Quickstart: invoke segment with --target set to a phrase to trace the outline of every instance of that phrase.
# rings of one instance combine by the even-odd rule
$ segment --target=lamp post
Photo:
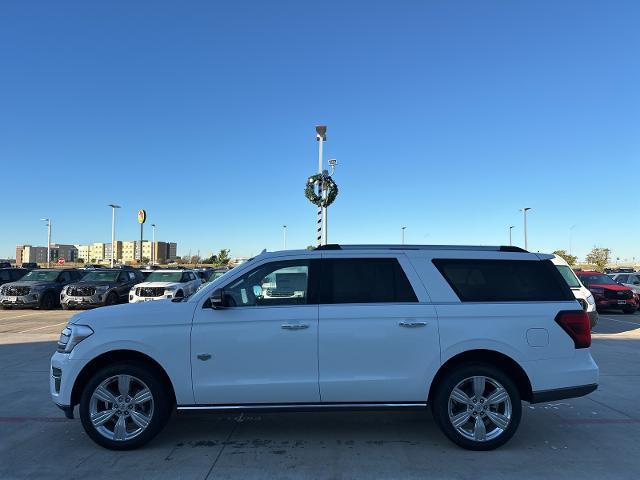
[[[569,255],[572,255],[572,231],[576,226],[574,223],[569,229]]]
[[[515,226],[510,226],[509,229],[509,246],[512,246],[512,230],[514,227]]]
[[[115,210],[122,207],[118,206],[120,205],[112,204],[107,205],[112,208],[112,232],[111,239],[112,237],[111,246],[111,268],[115,267],[114,266],[114,260],[116,255],[115,240]]]
[[[317,138],[319,148],[318,153],[318,174],[323,174],[323,144],[326,140],[326,133],[327,127],[323,125],[319,125],[315,127],[316,131],[316,140]],[[317,226],[317,245],[321,246],[325,240],[326,226],[326,209],[323,207],[318,207]],[[321,198],[324,194],[324,188],[322,184],[324,182],[320,182],[318,186],[318,194]]]
[[[47,235],[47,268],[51,267],[50,266],[51,254],[51,229],[52,223],[50,219],[48,218],[42,218],[41,220],[46,222],[47,230],[48,234]]]
[[[283,225],[283,249],[286,250],[287,248],[287,225]]]
[[[152,228],[152,235],[151,256],[151,261],[152,265],[156,265],[156,243],[155,239],[156,229],[156,224],[154,223],[155,224],[151,224]]]
[[[533,208],[530,207],[526,207],[520,210],[523,212],[524,226],[524,249],[528,251],[528,242],[527,221],[527,212]]]
[[[406,226],[402,226],[401,229],[401,244],[404,245],[405,243],[405,232]]]

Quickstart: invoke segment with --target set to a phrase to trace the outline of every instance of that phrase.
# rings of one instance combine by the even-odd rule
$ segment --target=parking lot
[[[493,452],[469,452],[454,446],[439,431],[428,413],[305,413],[238,415],[182,415],[174,418],[158,438],[141,451],[113,452],[97,447],[85,434],[78,419],[69,421],[50,401],[48,393],[48,362],[59,332],[73,312],[11,310],[0,312],[0,360],[4,377],[0,389],[0,478],[134,478],[138,479],[291,478],[333,479],[362,478],[510,478],[545,479],[562,473],[567,478],[636,478],[640,469],[640,412],[638,408],[640,393],[640,315],[603,314],[593,336],[593,353],[601,369],[600,389],[587,397],[546,404],[525,405],[521,428],[507,445]]]

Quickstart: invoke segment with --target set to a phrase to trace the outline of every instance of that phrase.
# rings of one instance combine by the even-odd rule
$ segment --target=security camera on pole
[[[333,203],[338,193],[338,188],[328,171],[323,169],[323,144],[326,139],[326,126],[316,126],[316,138],[319,143],[318,168],[318,173],[308,178],[305,190],[305,196],[312,203],[318,207],[317,216],[317,245],[319,246],[327,244],[327,207]],[[332,175],[337,163],[336,160],[329,160]]]

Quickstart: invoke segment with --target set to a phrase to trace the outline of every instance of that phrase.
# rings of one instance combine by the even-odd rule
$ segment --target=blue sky
[[[235,256],[282,248],[282,225],[287,223],[289,248],[314,244],[315,208],[303,196],[305,179],[317,169],[316,123],[328,124],[327,156],[339,159],[335,177],[341,193],[330,210],[329,241],[348,243],[400,242],[400,226],[406,225],[406,243],[507,244],[509,225],[515,225],[514,242],[522,245],[522,206],[534,207],[529,216],[529,249],[543,251],[569,247],[569,229],[573,224],[573,252],[582,256],[595,245],[612,248],[614,257],[640,259],[640,220],[635,200],[640,166],[640,3],[633,1],[404,1],[246,2],[141,1],[5,2],[0,7],[0,163],[3,209],[0,231],[0,257],[13,256],[16,243],[46,244],[46,231],[40,217],[53,218],[53,242],[78,243],[110,240],[111,213],[107,203],[119,203],[117,238],[137,238],[136,209],[146,208],[161,240],[178,241],[180,255],[230,248]],[[624,200],[619,188],[629,185],[629,200]]]

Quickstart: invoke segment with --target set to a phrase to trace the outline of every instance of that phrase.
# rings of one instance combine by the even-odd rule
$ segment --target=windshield
[[[148,275],[146,279],[147,282],[180,282],[182,278],[183,272],[166,272],[156,271]]]
[[[607,285],[617,285],[617,282],[616,282],[608,276],[603,274],[595,274],[591,275],[581,275],[580,278],[581,280],[586,286],[602,284]]]
[[[571,268],[565,265],[557,265],[557,268],[560,272],[565,280],[571,288],[580,288],[581,286],[580,282]]]
[[[20,279],[20,281],[26,281],[30,282],[35,281],[55,281],[59,275],[59,271],[36,270],[32,270]]]
[[[113,272],[115,271],[94,271],[85,275],[82,279],[83,282],[87,281],[104,282],[112,282],[116,281],[120,272],[119,271]]]

